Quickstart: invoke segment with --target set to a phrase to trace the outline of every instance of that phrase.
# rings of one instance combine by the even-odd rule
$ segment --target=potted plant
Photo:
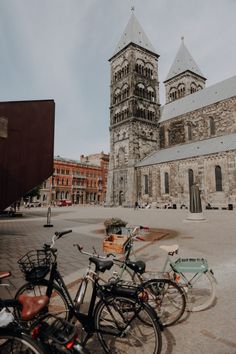
[[[114,234],[122,234],[122,227],[125,227],[127,224],[127,222],[119,218],[109,218],[111,219],[106,219],[104,222],[105,230],[106,228],[106,233],[107,235]]]

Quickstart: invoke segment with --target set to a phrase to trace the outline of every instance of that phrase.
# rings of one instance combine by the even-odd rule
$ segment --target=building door
[[[120,191],[119,194],[119,205],[122,205],[124,200],[124,196],[123,191]]]

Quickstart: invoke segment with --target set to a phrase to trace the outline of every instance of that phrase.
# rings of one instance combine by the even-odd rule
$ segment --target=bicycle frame
[[[109,307],[109,302],[107,299],[106,293],[98,282],[99,278],[98,272],[91,271],[90,265],[84,277],[84,278],[92,282],[93,284],[92,292],[90,300],[89,308],[87,313],[81,313],[76,307],[76,299],[78,295],[79,289],[75,297],[75,301],[73,301],[62,277],[57,269],[57,261],[52,266],[49,281],[49,285],[46,294],[49,298],[52,294],[54,282],[59,285],[63,293],[63,294],[69,305],[71,318],[74,316],[82,325],[87,333],[87,335],[83,344],[85,344],[88,339],[95,331],[95,330],[101,333],[115,335],[114,329],[110,331],[104,330],[99,330],[95,329],[94,314],[96,299],[98,297],[104,301],[108,311],[112,317],[116,324],[118,330],[116,335],[119,336],[126,330],[135,317],[137,317],[142,308],[141,303],[139,307],[135,310],[134,314],[130,320],[126,324],[125,328],[119,329],[119,325],[115,319]]]

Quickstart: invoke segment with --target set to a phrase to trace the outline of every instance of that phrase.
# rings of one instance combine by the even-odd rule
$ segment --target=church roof
[[[161,112],[161,116],[159,121],[160,123],[198,109],[231,97],[236,96],[236,75],[230,78],[208,87],[200,90],[192,94],[186,96],[182,98],[169,103],[163,106]]]
[[[128,23],[122,35],[120,40],[115,49],[113,56],[128,45],[128,44],[133,43],[138,45],[154,53],[156,53],[154,48],[151,43],[134,14],[132,13]]]
[[[190,71],[204,78],[204,77],[198,66],[189,52],[184,43],[183,37],[182,36],[182,41],[179,49],[172,65],[165,81],[165,82],[169,80],[178,75],[187,71]]]
[[[236,133],[227,135],[211,138],[191,143],[187,143],[182,145],[178,145],[168,148],[162,149],[158,151],[147,157],[137,164],[136,163],[136,167],[141,167],[156,164],[185,159],[207,155],[212,155],[217,153],[229,151],[236,150]]]

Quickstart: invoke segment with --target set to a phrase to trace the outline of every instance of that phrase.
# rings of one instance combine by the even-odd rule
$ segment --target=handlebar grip
[[[72,232],[72,230],[68,230],[60,232],[55,232],[55,235],[57,236],[57,240],[58,239],[67,234]]]

